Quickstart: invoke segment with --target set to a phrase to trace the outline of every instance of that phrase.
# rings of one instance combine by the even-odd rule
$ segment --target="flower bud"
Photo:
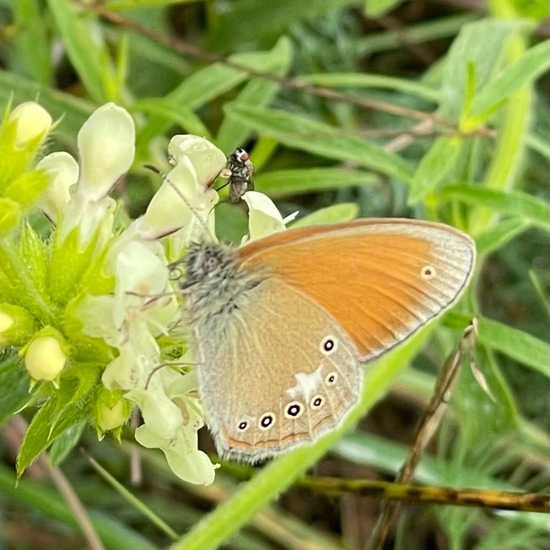
[[[103,387],[98,398],[95,415],[96,419],[96,425],[100,434],[104,432],[115,430],[125,424],[129,417],[130,407],[128,401],[124,399],[121,391],[110,391]]]
[[[16,123],[15,140],[14,144],[16,148],[22,149],[32,142],[40,142],[47,136],[52,124],[52,119],[49,113],[43,107],[36,103],[32,102],[26,102],[16,107],[11,114],[9,120]]]
[[[64,350],[65,346],[60,334],[49,326],[40,332],[23,351],[26,369],[34,380],[44,380],[53,381],[60,375],[66,364],[67,360],[67,356]]]

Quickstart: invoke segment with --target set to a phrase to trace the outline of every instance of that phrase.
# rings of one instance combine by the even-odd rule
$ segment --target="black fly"
[[[229,196],[231,202],[238,202],[247,191],[254,189],[253,177],[254,167],[248,153],[243,148],[237,148],[228,158],[226,166],[220,175],[228,179],[227,183],[223,185],[220,189],[228,185],[229,187]]]

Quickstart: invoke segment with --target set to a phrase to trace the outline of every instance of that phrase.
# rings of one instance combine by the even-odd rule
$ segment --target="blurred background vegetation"
[[[475,357],[493,395],[492,400],[480,387],[468,369],[464,368],[443,422],[414,479],[435,485],[549,492],[549,382],[548,359],[549,213],[548,4],[540,0],[391,0],[225,1],[107,0],[98,4],[65,0],[1,0],[0,5],[0,96],[3,105],[37,99],[59,122],[45,153],[61,149],[76,153],[77,130],[94,109],[111,100],[131,111],[138,128],[137,158],[132,171],[116,190],[130,218],[141,214],[161,181],[145,164],[167,169],[166,144],[175,133],[193,133],[209,138],[229,155],[238,145],[250,151],[256,168],[256,188],[273,198],[284,215],[299,210],[301,222],[340,221],[360,216],[403,216],[446,221],[470,233],[478,242],[479,262],[472,288],[458,309],[446,315],[422,351],[392,381],[391,389],[360,424],[314,467],[312,474],[391,481],[404,459],[417,422],[432,393],[436,375],[472,314],[480,318],[480,335]],[[65,448],[76,446],[70,454],[52,452],[52,464],[41,459],[16,486],[14,463],[26,421],[4,413],[0,443],[0,548],[80,548],[93,545],[94,536],[78,527],[77,520],[96,531],[105,548],[156,548],[176,542],[178,548],[206,548],[224,540],[227,548],[362,548],[379,514],[380,500],[356,496],[330,497],[290,484],[294,478],[270,479],[270,494],[281,496],[269,506],[254,505],[258,489],[247,489],[250,469],[223,465],[212,487],[192,487],[175,479],[160,456],[135,449],[130,429],[121,444],[107,437],[101,443],[85,427],[65,435]],[[429,549],[492,549],[549,548],[548,517],[524,512],[507,513],[418,504],[403,507],[386,548]],[[227,242],[238,242],[247,229],[244,205],[222,204],[217,210],[218,234]],[[210,514],[224,500],[248,504],[224,518]],[[94,467],[78,447],[102,465],[122,486]],[[130,481],[138,466],[143,470],[141,484]],[[68,498],[73,490],[81,501],[82,511]],[[212,449],[207,433],[203,433],[203,448]]]

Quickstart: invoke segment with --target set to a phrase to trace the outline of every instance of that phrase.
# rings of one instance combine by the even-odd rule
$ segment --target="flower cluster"
[[[179,135],[171,139],[167,153],[172,166],[144,215],[121,229],[116,201],[108,194],[125,175],[135,159],[135,123],[125,110],[110,103],[93,112],[78,134],[78,162],[67,153],[52,153],[34,163],[53,123],[47,112],[36,103],[27,103],[7,113],[0,131],[0,161],[9,164],[0,173],[0,346],[16,348],[29,375],[34,393],[39,391],[42,407],[31,423],[19,460],[20,471],[67,429],[79,423],[92,423],[100,437],[110,430],[118,437],[135,406],[140,410],[143,423],[135,432],[135,439],[145,447],[162,449],[173,472],[190,483],[212,483],[215,467],[205,453],[197,449],[197,431],[204,423],[192,360],[188,356],[185,338],[176,334],[173,328],[182,324],[180,297],[170,278],[168,263],[181,257],[191,240],[214,237],[214,206],[219,199],[211,184],[226,165],[226,156],[210,142],[197,136]],[[284,221],[269,198],[251,191],[243,196],[250,209],[250,238],[258,238],[284,227]],[[52,223],[52,234],[45,240],[27,220],[32,207],[40,209]],[[29,439],[46,427],[47,436],[38,441]]]

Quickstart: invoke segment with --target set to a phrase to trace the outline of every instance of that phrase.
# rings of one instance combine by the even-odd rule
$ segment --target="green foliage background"
[[[5,0],[0,3],[0,98],[3,105],[36,99],[60,120],[48,149],[74,151],[78,128],[95,108],[111,100],[131,111],[138,126],[138,150],[134,168],[118,191],[130,217],[138,216],[161,181],[142,166],[147,163],[167,169],[166,144],[171,135],[184,132],[206,136],[228,154],[241,145],[251,150],[256,170],[256,188],[272,197],[285,215],[299,209],[301,223],[347,220],[357,216],[407,216],[444,221],[465,230],[476,239],[479,257],[475,280],[459,308],[446,315],[440,324],[382,360],[373,368],[365,398],[365,410],[392,388],[363,425],[376,435],[361,429],[339,441],[350,425],[320,444],[274,461],[240,486],[236,480],[251,473],[238,467],[222,467],[215,488],[180,487],[159,457],[141,451],[147,483],[128,492],[113,481],[108,485],[73,448],[79,442],[128,488],[130,433],[122,446],[108,439],[98,443],[78,425],[61,435],[51,451],[50,484],[39,469],[30,471],[16,487],[12,457],[22,428],[10,418],[27,390],[27,382],[8,355],[0,367],[0,417],[4,422],[0,471],[0,544],[7,548],[45,547],[76,548],[83,544],[76,522],[80,512],[58,495],[62,471],[88,510],[90,521],[106,548],[152,548],[174,542],[174,548],[209,548],[222,543],[235,548],[303,548],[357,548],[369,533],[362,530],[377,510],[349,513],[349,501],[333,501],[293,489],[278,504],[269,504],[332,447],[332,455],[317,465],[317,471],[357,477],[394,475],[403,459],[412,422],[403,422],[403,411],[421,411],[429,399],[437,371],[472,315],[481,321],[476,360],[495,398],[491,400],[465,368],[431,455],[423,461],[416,480],[425,483],[506,490],[548,491],[549,302],[548,90],[549,43],[539,22],[548,16],[546,2],[509,0],[480,3],[475,11],[457,8],[450,2],[403,2],[396,0],[225,1],[183,2],[118,0],[102,2],[101,11],[67,0]],[[504,516],[448,507],[422,508],[402,516],[392,543],[395,548],[546,548],[548,523],[541,515],[518,513]],[[236,243],[246,230],[246,214],[241,205],[222,204],[217,211],[219,236]]]

